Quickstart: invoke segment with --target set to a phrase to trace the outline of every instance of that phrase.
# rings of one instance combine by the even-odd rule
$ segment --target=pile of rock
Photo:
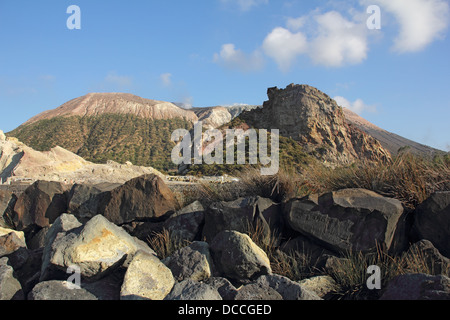
[[[21,194],[2,194],[0,209],[4,211],[0,236],[0,299],[69,300],[116,300],[120,299],[183,300],[290,300],[321,299],[336,289],[336,283],[328,276],[316,277],[297,282],[274,273],[267,254],[246,234],[250,226],[258,226],[262,244],[274,234],[279,234],[277,245],[281,250],[296,250],[301,253],[307,252],[313,256],[315,265],[331,266],[332,259],[347,251],[370,253],[381,248],[395,255],[408,250],[418,250],[426,256],[430,264],[448,266],[450,229],[450,192],[437,193],[418,207],[410,222],[400,202],[363,189],[350,189],[279,203],[260,197],[241,198],[230,202],[217,202],[205,208],[199,201],[179,210],[176,197],[157,175],[145,175],[121,185],[84,186],[77,185],[68,190],[61,184],[49,182],[36,182]],[[405,275],[390,282],[383,295],[383,299],[434,299],[439,298],[450,299],[450,281],[446,276],[432,275]],[[151,234],[169,229],[171,236],[191,243],[166,257],[159,257],[146,243]]]

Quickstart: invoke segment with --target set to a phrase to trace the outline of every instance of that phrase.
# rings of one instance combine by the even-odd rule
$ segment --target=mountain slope
[[[419,155],[432,156],[437,153],[442,153],[442,151],[433,148],[416,142],[403,137],[380,128],[361,117],[347,108],[343,108],[344,114],[346,119],[348,123],[353,125],[357,127],[379,141],[383,147],[387,149],[392,155],[396,155],[401,148],[408,148],[412,152]]]

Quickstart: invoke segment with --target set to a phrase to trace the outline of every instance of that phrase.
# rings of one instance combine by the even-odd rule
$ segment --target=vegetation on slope
[[[73,152],[87,160],[96,163],[106,163],[109,159],[124,164],[127,160],[138,166],[150,166],[162,171],[177,169],[171,160],[171,151],[175,145],[171,140],[171,133],[177,129],[188,129],[192,128],[192,123],[181,118],[164,120],[154,120],[146,119],[132,115],[107,114],[93,117],[58,117],[47,120],[43,120],[26,126],[22,126],[7,134],[40,151],[47,151],[56,146],[60,146]]]

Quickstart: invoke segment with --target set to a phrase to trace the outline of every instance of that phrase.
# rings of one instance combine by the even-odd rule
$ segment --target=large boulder
[[[266,253],[253,242],[248,235],[243,234],[236,231],[223,231],[217,235],[211,243],[210,248],[215,266],[219,272],[227,278],[233,279],[237,281],[246,282],[265,274],[269,274],[272,272],[269,259]]]
[[[214,203],[208,207],[205,213],[205,224],[203,230],[203,236],[207,241],[212,240],[219,232],[227,230],[232,230],[240,232],[244,232],[248,231],[250,226],[254,226],[258,225],[262,232],[265,238],[269,237],[271,232],[276,230],[281,231],[281,216],[279,213],[279,205],[268,199],[257,197],[250,197],[248,198],[240,198],[234,201],[226,202],[225,201]]]
[[[177,202],[173,193],[159,176],[151,174],[135,178],[112,190],[98,194],[93,201],[98,202],[97,213],[103,215],[110,221],[118,225],[129,223],[135,221],[145,221],[160,218],[176,211]]]
[[[163,261],[170,269],[176,281],[180,282],[186,279],[190,279],[196,281],[200,281],[208,279],[212,274],[213,265],[208,243],[204,242],[195,242],[188,246],[178,250],[172,255]]]
[[[204,225],[205,215],[203,205],[198,201],[196,201],[178,211],[172,216],[164,224],[164,228],[170,232],[171,236],[181,240],[193,241],[201,235],[202,227]]]
[[[53,241],[47,245],[51,247],[44,249],[49,251],[48,267],[52,269],[60,270],[64,272],[71,266],[79,266],[82,277],[88,280],[97,280],[121,265],[129,263],[136,252],[140,250],[146,251],[150,254],[154,253],[145,243],[131,236],[123,229],[113,224],[101,215],[97,215],[80,228],[73,229],[66,233],[58,233]]]
[[[361,251],[365,252],[376,251],[378,246],[388,249],[391,245],[398,221],[403,212],[401,201],[384,197],[368,190],[360,189],[346,189],[321,195],[316,202],[310,197],[302,199],[293,199],[285,205],[284,212],[288,223],[292,229],[321,243],[327,248],[335,252],[350,251]]]
[[[435,276],[424,274],[407,274],[398,276],[391,280],[385,290],[380,299],[381,300],[450,300],[450,280],[448,277],[441,275]]]
[[[72,283],[65,281],[61,281],[54,280],[50,281],[46,281],[38,283],[32,290],[28,295],[28,300],[60,301],[70,301],[93,300],[98,300],[93,294],[82,288],[74,288]]]
[[[76,216],[78,220],[84,223],[86,222],[97,214],[99,197],[96,196],[103,192],[107,192],[112,190],[120,186],[120,184],[109,184],[105,183],[103,184],[93,185],[79,184],[75,184],[70,191],[68,198],[68,212]]]
[[[59,182],[37,181],[27,188],[23,193],[19,195],[14,207],[14,211],[12,215],[12,219],[16,229],[22,231],[27,231],[31,228],[35,227],[40,228],[46,227],[53,223],[59,215],[67,211],[67,206],[68,186]]]
[[[121,290],[121,300],[163,300],[171,291],[175,283],[175,281],[171,272],[159,259],[152,254],[146,253],[148,252],[139,251],[134,257],[127,270]]]
[[[24,296],[20,282],[15,278],[13,273],[14,271],[12,267],[8,265],[8,258],[1,258],[0,261],[0,300],[23,300]]]
[[[450,258],[450,245],[449,241],[450,237],[450,191],[443,192],[439,192],[435,193],[429,198],[417,207],[414,213],[414,221],[413,230],[418,240],[423,239],[431,241],[436,248],[444,255]]]

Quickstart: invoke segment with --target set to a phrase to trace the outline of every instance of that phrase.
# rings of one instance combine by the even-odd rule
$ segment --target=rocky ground
[[[389,300],[450,299],[450,280],[447,276],[450,256],[450,192],[435,193],[413,212],[405,211],[400,202],[363,189],[348,189],[277,203],[270,199],[258,197],[240,198],[230,202],[196,201],[180,209],[176,194],[156,175],[144,175],[120,184],[89,185],[79,184],[71,186],[58,182],[37,181],[22,192],[0,189],[0,299],[57,300],[301,300],[327,300],[340,290],[333,268],[350,257],[343,252],[367,255],[383,251],[394,257],[411,252],[420,252],[432,273],[406,273],[393,277],[377,291],[376,298]],[[322,270],[321,276],[312,276],[299,280],[280,274],[269,248],[276,248],[279,256],[293,250],[299,255],[307,253],[316,270]],[[169,251],[166,245],[175,239],[182,244]],[[164,242],[157,242],[164,234],[171,237]],[[258,232],[249,232],[249,226],[258,226]]]

